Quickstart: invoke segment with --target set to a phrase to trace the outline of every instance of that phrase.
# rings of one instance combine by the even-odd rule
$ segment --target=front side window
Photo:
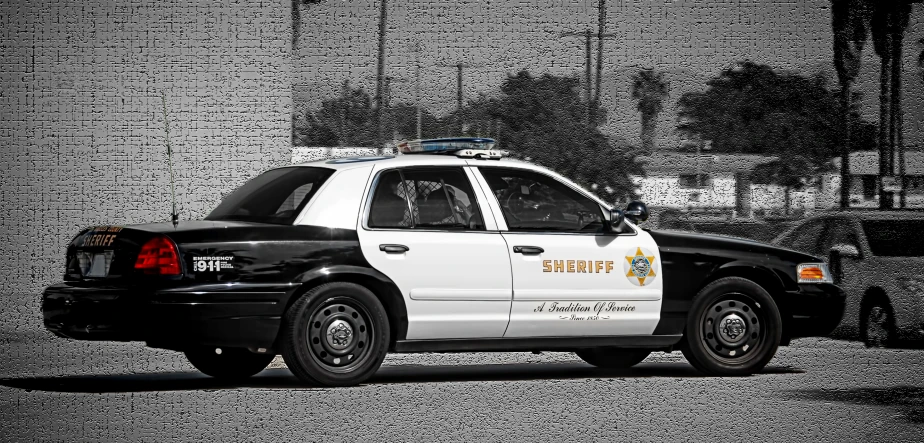
[[[792,236],[783,245],[794,250],[803,252],[814,255],[818,254],[820,250],[819,243],[824,225],[822,221],[818,219],[811,219],[798,226],[793,232]]]
[[[409,168],[384,171],[379,177],[370,206],[368,224],[369,228],[415,229],[485,230],[485,226],[471,186],[464,172],[459,168]]]
[[[551,231],[592,232],[600,230],[603,226],[603,216],[599,204],[563,183],[551,177],[532,171],[508,168],[481,167],[479,169],[497,199],[509,229],[513,231]]]
[[[333,173],[333,169],[310,167],[287,167],[270,170],[250,180],[223,199],[222,202],[204,219],[213,220],[244,221],[277,224],[292,224],[299,213],[311,199],[320,187]]]

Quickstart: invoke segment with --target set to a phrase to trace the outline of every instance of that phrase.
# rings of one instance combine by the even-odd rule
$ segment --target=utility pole
[[[415,77],[416,120],[416,135],[418,140],[422,139],[422,107],[420,89],[421,72],[420,59],[421,46],[420,41],[417,41],[414,47],[416,68]]]
[[[589,127],[592,123],[594,115],[593,110],[599,96],[600,78],[602,67],[602,43],[598,44],[598,49],[601,53],[598,56],[598,68],[596,84],[597,86],[596,98],[592,98],[592,93],[591,91],[592,81],[591,41],[594,35],[590,28],[582,32],[564,32],[559,35],[563,37],[583,36],[585,39],[585,101],[587,106],[586,117],[587,124]],[[599,32],[596,38],[600,39],[617,37],[617,34]]]
[[[457,89],[456,100],[457,104],[456,111],[456,121],[457,131],[456,135],[462,135],[463,125],[462,115],[463,101],[463,68],[476,67],[475,65],[470,65],[459,62],[455,64],[443,64],[438,66],[449,67],[455,67],[457,70]]]
[[[598,30],[596,76],[595,84],[594,105],[599,104],[601,85],[603,58],[603,42],[606,35],[604,31],[605,29],[606,17],[605,0],[598,0]]]
[[[375,101],[376,105],[375,115],[377,130],[377,148],[382,148],[384,140],[382,119],[385,61],[385,53],[387,13],[387,0],[380,0],[380,6],[378,52],[376,95]]]

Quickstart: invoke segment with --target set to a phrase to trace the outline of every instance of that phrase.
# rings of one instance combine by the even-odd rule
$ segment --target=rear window
[[[297,216],[321,186],[333,173],[332,169],[309,167],[288,167],[268,171],[250,180],[223,199],[221,203],[207,216],[205,220],[219,220],[242,221],[277,224],[292,224]]]
[[[924,220],[867,220],[862,222],[863,229],[866,235],[872,254],[879,256],[894,256],[901,257],[924,256]]]

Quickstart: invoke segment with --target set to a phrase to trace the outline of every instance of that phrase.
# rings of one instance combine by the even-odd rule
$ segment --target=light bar
[[[495,144],[495,140],[488,138],[441,138],[439,139],[415,140],[402,142],[397,145],[399,152],[406,154],[431,153],[446,153],[467,150],[491,150]]]

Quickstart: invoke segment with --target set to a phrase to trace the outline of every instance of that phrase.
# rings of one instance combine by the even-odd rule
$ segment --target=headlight
[[[798,283],[833,283],[829,269],[827,264],[823,263],[804,263],[798,265],[797,270]]]

